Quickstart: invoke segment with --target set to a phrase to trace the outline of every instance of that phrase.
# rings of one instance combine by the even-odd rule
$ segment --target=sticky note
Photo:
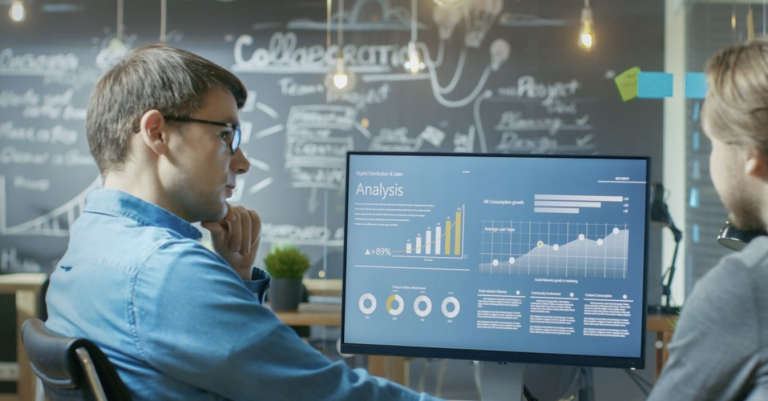
[[[699,119],[701,106],[701,102],[696,102],[694,106],[692,117],[693,122],[697,122]]]
[[[698,208],[700,205],[700,199],[699,192],[698,188],[694,187],[692,187],[690,193],[689,202],[689,206],[692,208]]]
[[[672,97],[673,93],[673,75],[671,74],[660,72],[640,72],[638,75],[638,98],[657,99],[669,97]]]
[[[690,72],[685,74],[685,97],[689,99],[704,99],[706,95],[707,89],[707,85],[706,78],[704,73],[692,73]]]
[[[614,79],[622,100],[626,102],[635,98],[638,96],[638,75],[641,71],[639,67],[633,67],[618,75]]]

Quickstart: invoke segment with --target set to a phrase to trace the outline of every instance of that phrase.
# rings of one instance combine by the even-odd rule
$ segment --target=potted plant
[[[310,267],[310,262],[308,257],[298,249],[292,246],[274,247],[264,260],[265,267],[271,278],[271,284],[267,295],[273,311],[282,311],[297,310],[301,297],[303,275]]]

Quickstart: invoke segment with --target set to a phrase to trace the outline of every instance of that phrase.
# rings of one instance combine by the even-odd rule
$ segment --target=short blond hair
[[[759,37],[742,44],[731,46],[720,51],[707,62],[705,70],[709,87],[702,112],[709,129],[708,134],[724,142],[757,150],[763,157],[768,157],[768,37]]]

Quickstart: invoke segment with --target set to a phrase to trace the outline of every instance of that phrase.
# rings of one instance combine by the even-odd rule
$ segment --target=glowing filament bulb
[[[410,41],[408,47],[408,60],[404,65],[407,70],[412,73],[417,73],[425,67],[424,63],[421,60],[418,52],[416,46],[416,42]]]
[[[338,89],[342,89],[346,87],[348,83],[348,77],[344,72],[340,73],[338,72],[334,74],[333,79],[334,86],[338,88]]]
[[[578,45],[582,48],[588,51],[592,49],[594,45],[595,40],[595,36],[593,28],[593,21],[591,8],[585,7],[582,11],[581,22],[581,26],[579,36]]]
[[[9,13],[10,18],[14,21],[19,22],[23,21],[25,18],[26,12],[22,1],[14,1],[11,6]]]
[[[346,70],[344,60],[342,57],[337,60],[337,67],[335,72],[332,78],[334,86],[339,89],[345,89],[349,83],[349,76]]]

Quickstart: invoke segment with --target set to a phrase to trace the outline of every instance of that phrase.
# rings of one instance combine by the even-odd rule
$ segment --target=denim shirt
[[[49,316],[46,327],[57,334],[89,338],[101,348],[114,365],[135,400],[396,400],[432,400],[430,396],[414,392],[397,384],[370,375],[363,369],[352,370],[342,362],[332,362],[303,341],[262,304],[270,276],[254,268],[253,280],[244,282],[222,257],[204,247],[199,241],[201,234],[195,227],[162,208],[120,191],[100,189],[89,194],[82,216],[72,225],[68,250],[52,274],[46,300]]]

